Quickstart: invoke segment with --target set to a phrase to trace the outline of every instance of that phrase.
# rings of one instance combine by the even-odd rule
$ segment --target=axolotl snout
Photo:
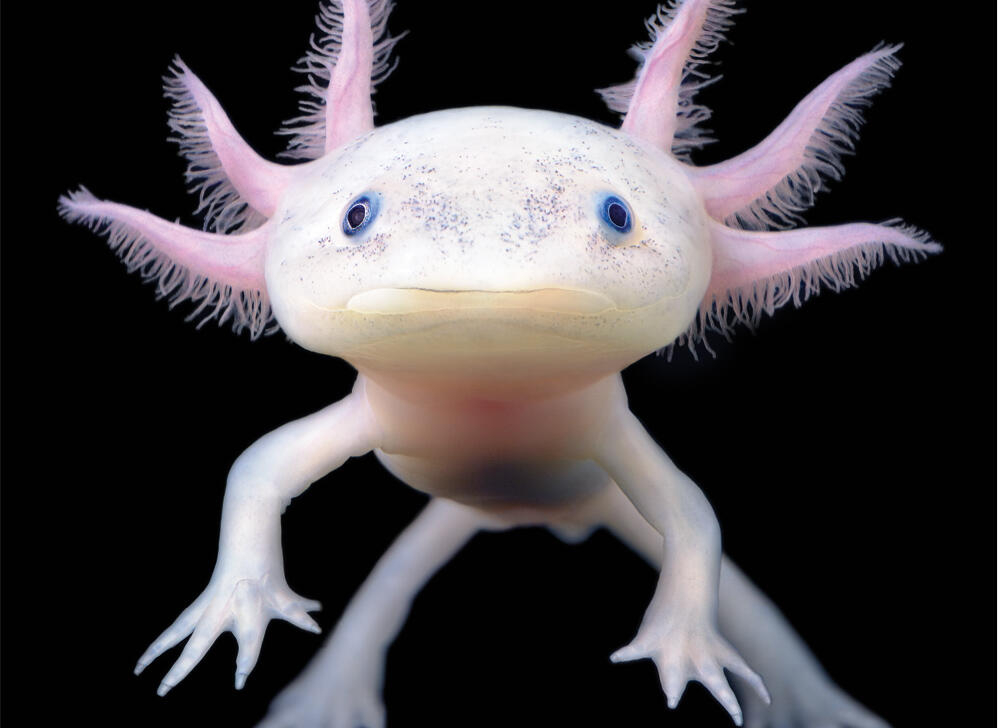
[[[351,457],[373,452],[398,478],[434,497],[380,561],[309,668],[277,699],[264,726],[380,726],[385,722],[380,692],[384,656],[419,588],[477,531],[537,523],[570,541],[607,527],[661,570],[656,591],[634,640],[611,659],[653,658],[671,707],[692,679],[703,683],[735,719],[759,726],[885,726],[833,684],[775,607],[721,554],[718,522],[700,489],[678,470],[630,412],[619,373],[627,364],[674,343],[695,347],[711,329],[724,331],[826,288],[847,287],[886,256],[906,260],[939,250],[926,234],[897,222],[790,229],[826,179],[837,179],[869,98],[886,85],[898,65],[895,47],[878,47],[828,78],[759,146],[726,162],[702,168],[689,163],[686,152],[704,142],[696,123],[707,116],[691,99],[705,76],[699,68],[736,13],[730,0],[691,0],[662,7],[648,23],[651,39],[635,48],[641,66],[632,82],[602,91],[611,108],[624,114],[620,130],[564,114],[500,107],[469,108],[431,113],[374,128],[371,87],[388,73],[395,39],[385,35],[390,5],[384,0],[324,1],[318,18],[321,35],[301,64],[310,79],[302,116],[289,126],[289,156],[308,161],[284,166],[261,159],[239,138],[215,98],[178,58],[165,87],[174,105],[170,121],[211,232],[192,230],[81,190],[60,200],[63,216],[102,231],[129,266],[156,281],[160,292],[257,335],[280,328],[301,347],[345,359],[360,371],[354,390],[339,402],[262,437],[238,458],[228,476],[217,565],[207,588],[140,658],[136,671],[190,636],[159,688],[162,696],[187,675],[223,631],[233,631],[239,644],[236,685],[242,688],[257,659],[267,622],[276,617],[318,632],[309,612],[319,605],[294,593],[284,580],[279,517],[291,499]]]

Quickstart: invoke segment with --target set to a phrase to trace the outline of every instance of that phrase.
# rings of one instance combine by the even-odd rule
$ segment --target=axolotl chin
[[[372,452],[398,478],[433,497],[380,561],[311,665],[274,703],[265,726],[382,726],[385,718],[380,693],[384,656],[420,587],[476,532],[538,523],[571,542],[606,527],[660,569],[656,591],[633,641],[613,654],[613,661],[653,658],[671,708],[691,679],[703,683],[735,719],[759,726],[885,725],[836,687],[770,601],[721,553],[719,525],[707,500],[630,413],[619,371],[667,345],[700,346],[709,330],[726,331],[819,291],[849,286],[884,258],[909,259],[939,250],[926,234],[897,222],[810,228],[794,226],[827,179],[838,179],[865,106],[897,69],[896,46],[879,46],[826,79],[757,147],[718,165],[695,167],[687,153],[706,141],[697,124],[708,115],[692,98],[706,77],[702,65],[736,14],[732,0],[688,0],[661,7],[647,23],[651,38],[632,49],[640,67],[631,82],[601,91],[612,109],[624,115],[619,129],[564,114],[499,106],[438,111],[375,128],[370,94],[391,69],[387,0],[324,0],[318,17],[319,35],[298,68],[309,76],[301,115],[288,125],[290,165],[263,160],[240,138],[213,95],[179,58],[165,81],[174,131],[207,222],[201,232],[80,190],[60,199],[61,214],[103,232],[130,268],[154,280],[160,293],[256,336],[279,329],[304,348],[345,359],[360,372],[352,392],[340,401],[260,438],[237,459],[227,479],[218,560],[207,588],[141,656],[136,671],[189,637],[158,690],[162,696],[185,677],[224,630],[238,639],[237,689],[255,666],[268,620],[279,618],[318,633],[310,612],[320,605],[294,593],[285,582],[280,543],[280,516],[292,498],[350,458]]]

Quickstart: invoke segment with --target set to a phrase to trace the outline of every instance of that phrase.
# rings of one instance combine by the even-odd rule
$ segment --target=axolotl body
[[[422,513],[378,563],[312,665],[275,703],[265,726],[379,726],[385,722],[379,693],[385,653],[419,588],[476,532],[537,523],[574,542],[598,527],[608,528],[660,569],[659,584],[634,641],[611,656],[615,661],[652,657],[671,707],[691,679],[703,682],[739,724],[745,714],[754,726],[885,725],[835,686],[774,606],[721,554],[718,522],[700,489],[675,466],[630,412],[619,373],[625,366],[673,342],[695,346],[710,329],[724,330],[827,287],[845,287],[887,255],[904,259],[938,250],[925,234],[897,223],[767,231],[789,227],[826,178],[835,178],[868,98],[885,85],[897,66],[894,47],[878,47],[832,76],[801,103],[773,134],[742,156],[707,168],[690,165],[685,152],[703,142],[696,125],[704,116],[691,98],[703,73],[698,69],[736,12],[728,0],[691,0],[661,9],[649,22],[651,41],[636,47],[641,66],[633,82],[603,91],[611,108],[625,113],[620,130],[564,114],[502,107],[468,108],[429,113],[375,129],[370,98],[373,84],[386,75],[395,39],[385,35],[389,5],[384,0],[324,2],[319,17],[321,36],[302,63],[310,78],[303,116],[291,126],[290,154],[304,164],[280,165],[261,159],[239,138],[215,98],[179,59],[167,81],[172,123],[212,232],[192,230],[81,190],[61,199],[62,214],[103,231],[131,268],[140,270],[176,301],[187,299],[256,336],[277,327],[305,348],[345,359],[360,372],[350,396],[262,437],[239,457],[228,476],[218,560],[208,587],[138,660],[137,673],[169,648],[191,637],[158,690],[163,695],[189,672],[223,631],[231,630],[239,643],[236,683],[241,688],[257,659],[266,624],[275,617],[318,632],[309,613],[319,605],[292,592],[284,579],[279,518],[291,499],[349,458],[372,452],[398,478],[433,497]]]

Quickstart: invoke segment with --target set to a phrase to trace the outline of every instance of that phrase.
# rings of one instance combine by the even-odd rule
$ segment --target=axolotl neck
[[[369,378],[392,387],[431,389],[504,397],[551,395],[608,377],[639,358],[669,343],[688,327],[708,285],[711,263],[708,224],[700,199],[676,159],[621,132],[574,116],[494,106],[435,112],[384,126],[318,161],[289,189],[277,214],[265,266],[268,292],[278,321],[291,338],[308,349],[344,358]]]

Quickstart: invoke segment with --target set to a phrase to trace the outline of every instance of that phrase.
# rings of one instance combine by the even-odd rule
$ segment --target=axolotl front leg
[[[238,458],[229,473],[223,507],[219,554],[210,582],[198,598],[150,646],[136,664],[137,674],[164,652],[191,635],[183,651],[161,683],[157,693],[164,695],[192,670],[222,631],[233,631],[239,645],[235,684],[240,689],[256,662],[267,624],[273,618],[282,618],[308,631],[319,632],[319,627],[307,612],[319,609],[319,603],[297,596],[286,583],[281,552],[280,517],[290,500],[304,491],[311,483],[340,466],[350,457],[365,454],[378,446],[378,431],[361,389],[357,387],[348,397],[314,414],[288,424],[259,439]]]
[[[724,636],[745,655],[764,678],[773,701],[767,706],[754,696],[747,683],[735,683],[749,728],[779,728],[793,726],[800,728],[889,728],[886,723],[848,695],[832,681],[805,643],[772,602],[723,553],[721,565],[719,597],[719,624]],[[655,568],[660,569],[663,552],[663,538],[639,513],[619,489],[612,486],[607,489],[588,515],[593,524],[604,526],[643,557]]]
[[[662,566],[656,590],[634,640],[611,656],[615,662],[650,657],[656,663],[669,706],[676,706],[687,683],[694,679],[704,684],[740,725],[743,712],[723,673],[724,668],[747,681],[766,704],[771,700],[761,678],[720,634],[717,625],[721,556],[720,529],[713,510],[699,488],[670,461],[624,404],[609,415],[606,428],[595,441],[593,459],[605,469],[645,519],[662,537]]]

